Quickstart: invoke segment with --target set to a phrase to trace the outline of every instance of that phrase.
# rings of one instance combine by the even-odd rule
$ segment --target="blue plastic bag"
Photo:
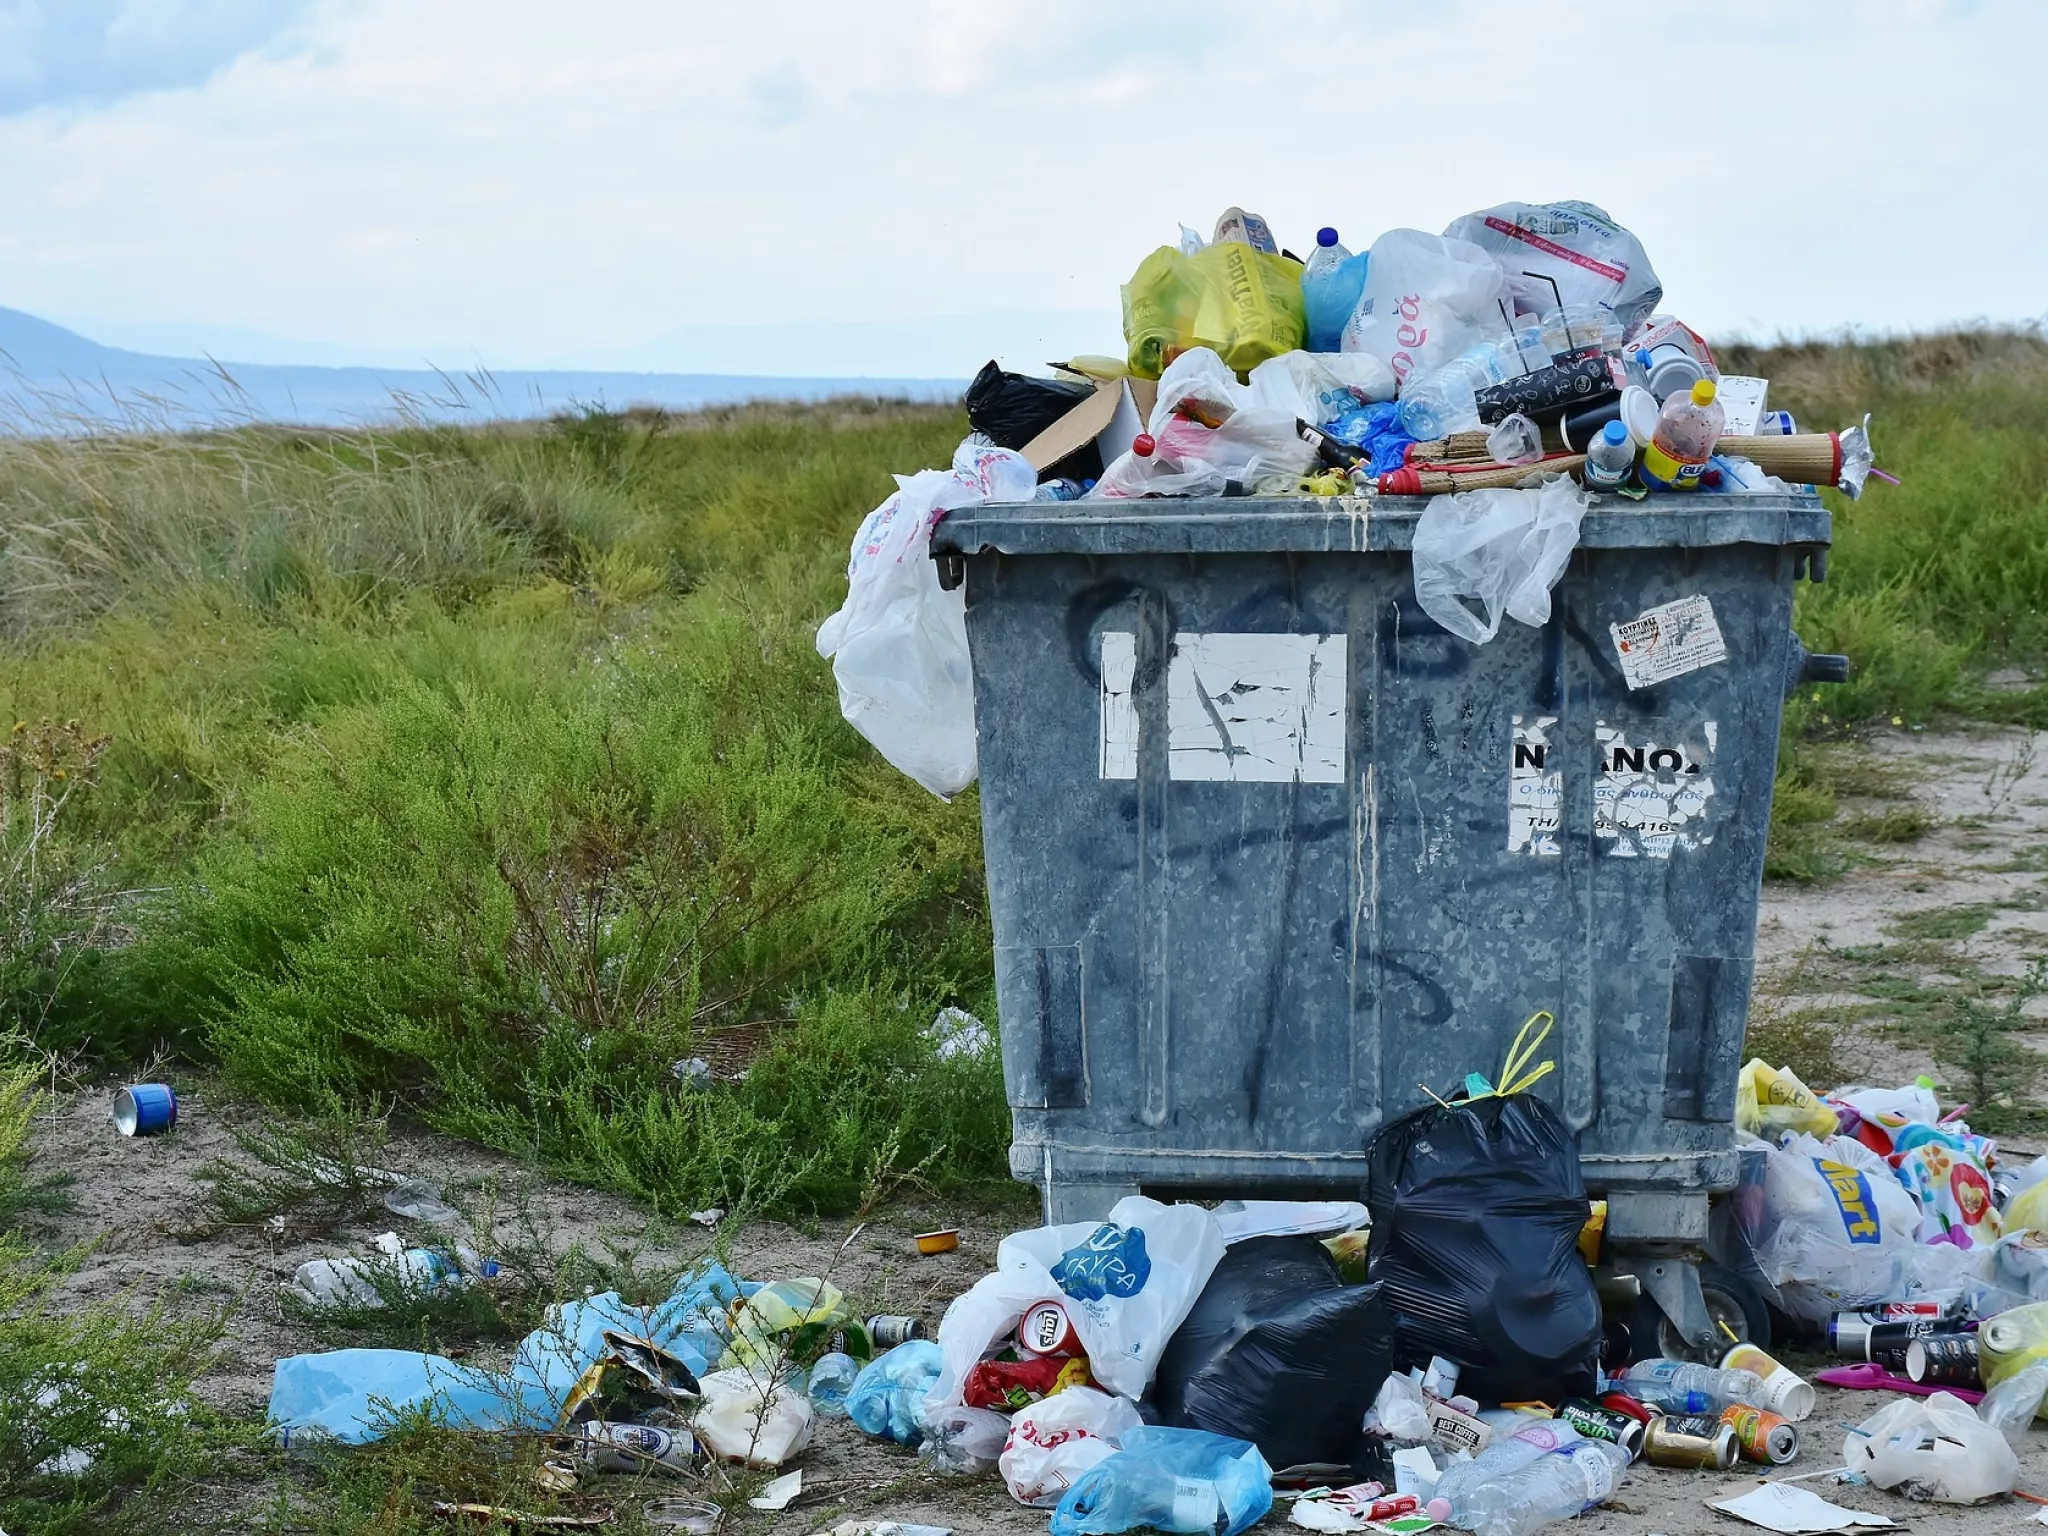
[[[1122,1435],[1118,1452],[1083,1472],[1060,1501],[1050,1520],[1050,1536],[1108,1536],[1144,1526],[1165,1532],[1234,1536],[1260,1521],[1272,1509],[1271,1469],[1252,1443],[1197,1430],[1143,1425]]]
[[[759,1287],[740,1282],[711,1260],[681,1280],[667,1299],[652,1308],[630,1305],[611,1292],[550,1307],[547,1321],[522,1341],[509,1368],[502,1373],[482,1372],[437,1355],[386,1349],[351,1349],[282,1358],[276,1362],[268,1416],[284,1439],[310,1431],[355,1445],[379,1438],[395,1414],[427,1407],[439,1422],[461,1429],[553,1428],[559,1420],[563,1403],[579,1379],[606,1352],[602,1336],[607,1328],[642,1337],[679,1356],[698,1376],[709,1372],[723,1352],[726,1341],[718,1326],[729,1304]]]
[[[923,1438],[922,1404],[941,1371],[943,1356],[937,1343],[919,1338],[894,1347],[862,1369],[846,1396],[846,1414],[862,1431],[914,1449]]]

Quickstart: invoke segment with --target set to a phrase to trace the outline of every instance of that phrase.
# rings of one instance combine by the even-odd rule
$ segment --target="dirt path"
[[[1986,733],[1971,735],[1883,735],[1834,761],[1844,851],[1855,867],[1827,885],[1767,885],[1758,936],[1760,1032],[1855,1080],[1891,1084],[1928,1071],[1955,1082],[1964,1046],[1951,1002],[1966,994],[2001,1019],[1995,1041],[2034,1060],[2048,1000],[2015,984],[2048,949],[2048,734]],[[69,1172],[76,1206],[42,1236],[56,1243],[98,1241],[66,1292],[77,1299],[174,1287],[231,1315],[231,1358],[203,1384],[211,1401],[257,1414],[279,1355],[329,1346],[279,1303],[280,1287],[306,1259],[366,1250],[375,1233],[404,1225],[374,1203],[323,1231],[298,1216],[223,1222],[202,1172],[220,1159],[248,1163],[229,1131],[240,1115],[202,1090],[189,1098],[176,1136],[132,1143],[111,1133],[103,1089],[57,1096],[36,1131],[37,1169]],[[1028,1209],[941,1212],[894,1204],[844,1247],[844,1224],[808,1232],[761,1221],[724,1234],[725,1258],[737,1274],[759,1278],[829,1273],[867,1311],[919,1313],[934,1323],[947,1302],[989,1268],[1001,1233],[1028,1220]],[[653,1220],[633,1203],[543,1178],[465,1144],[414,1136],[381,1149],[383,1167],[433,1177],[461,1204],[495,1203],[494,1239],[536,1254],[579,1248],[602,1263],[648,1275],[685,1264],[721,1242],[716,1230]],[[1045,1516],[1013,1506],[994,1479],[943,1485],[923,1477],[911,1456],[866,1440],[843,1422],[823,1425],[806,1463],[805,1513],[747,1517],[742,1529],[815,1530],[829,1513],[925,1521],[966,1534],[1043,1532]],[[1596,1533],[1686,1532],[1735,1527],[1704,1508],[1727,1485],[1721,1477],[1639,1469],[1616,1503],[1575,1528]],[[1811,1485],[1833,1499],[1966,1535],[2019,1529],[2035,1511],[2014,1503],[1961,1512],[1927,1507],[1817,1480]],[[1878,1398],[1824,1391],[1798,1470],[1837,1466],[1844,1431],[1879,1406]],[[916,1257],[909,1234],[942,1223],[963,1227],[960,1251],[934,1260]],[[2033,1078],[2017,1073],[2018,1097],[2002,1111],[2021,1125],[2008,1144],[2032,1151]],[[2048,1489],[2048,1435],[2037,1431],[2024,1462],[2022,1486]]]

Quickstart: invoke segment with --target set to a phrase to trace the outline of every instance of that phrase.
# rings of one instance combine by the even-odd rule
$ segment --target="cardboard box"
[[[1131,441],[1143,431],[1157,397],[1157,381],[1134,379],[1099,382],[1095,392],[1038,435],[1020,451],[1042,478],[1053,468],[1092,443],[1098,448],[1104,468],[1130,449]]]

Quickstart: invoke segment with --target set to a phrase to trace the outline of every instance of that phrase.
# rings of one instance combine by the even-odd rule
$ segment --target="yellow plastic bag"
[[[2048,1183],[2040,1183],[2032,1186],[2013,1198],[2004,1211],[2000,1230],[2006,1233],[2025,1231],[2048,1232]]]
[[[1196,346],[1212,348],[1235,373],[1245,374],[1262,361],[1303,347],[1306,339],[1306,318],[1301,286],[1301,267],[1290,259],[1225,240],[1190,256],[1165,245],[1151,252],[1121,291],[1129,368],[1138,378],[1157,378],[1180,353]]]
[[[2048,1302],[2013,1308],[1984,1321],[1978,1332],[1980,1371],[1986,1387],[1995,1387],[2034,1361],[2048,1359]],[[2048,1401],[2044,1401],[2039,1417],[2048,1418]]]
[[[1775,1069],[1758,1058],[1747,1063],[1739,1077],[1736,1108],[1736,1126],[1744,1131],[1772,1141],[1788,1131],[1824,1138],[1836,1134],[1840,1126],[1836,1113],[1822,1102],[1788,1069]]]
[[[845,1352],[864,1362],[873,1352],[864,1326],[852,1315],[840,1290],[825,1280],[809,1277],[771,1282],[737,1305],[733,1313],[731,1342],[720,1362],[721,1368],[768,1369],[786,1362],[809,1363],[842,1336]]]

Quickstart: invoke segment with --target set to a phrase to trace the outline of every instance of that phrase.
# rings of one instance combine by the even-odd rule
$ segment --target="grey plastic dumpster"
[[[1097,1216],[1121,1193],[1356,1195],[1374,1130],[1477,1070],[1491,1078],[1525,1019],[1549,1009],[1556,1070],[1537,1087],[1579,1132],[1588,1186],[1608,1196],[1610,1239],[1673,1264],[1641,1264],[1642,1282],[1690,1338],[1705,1324],[1687,1264],[1706,1231],[1708,1194],[1736,1183],[1732,1117],[1752,975],[1754,932],[1782,704],[1788,688],[1845,664],[1804,653],[1790,627],[1794,580],[1824,574],[1831,517],[1813,495],[1596,498],[1545,628],[1507,623],[1482,647],[1442,631],[1415,603],[1408,549],[1424,502],[1228,499],[990,505],[952,512],[932,538],[944,585],[964,579],[976,692],[982,808],[1014,1175],[1042,1187],[1049,1219]]]

